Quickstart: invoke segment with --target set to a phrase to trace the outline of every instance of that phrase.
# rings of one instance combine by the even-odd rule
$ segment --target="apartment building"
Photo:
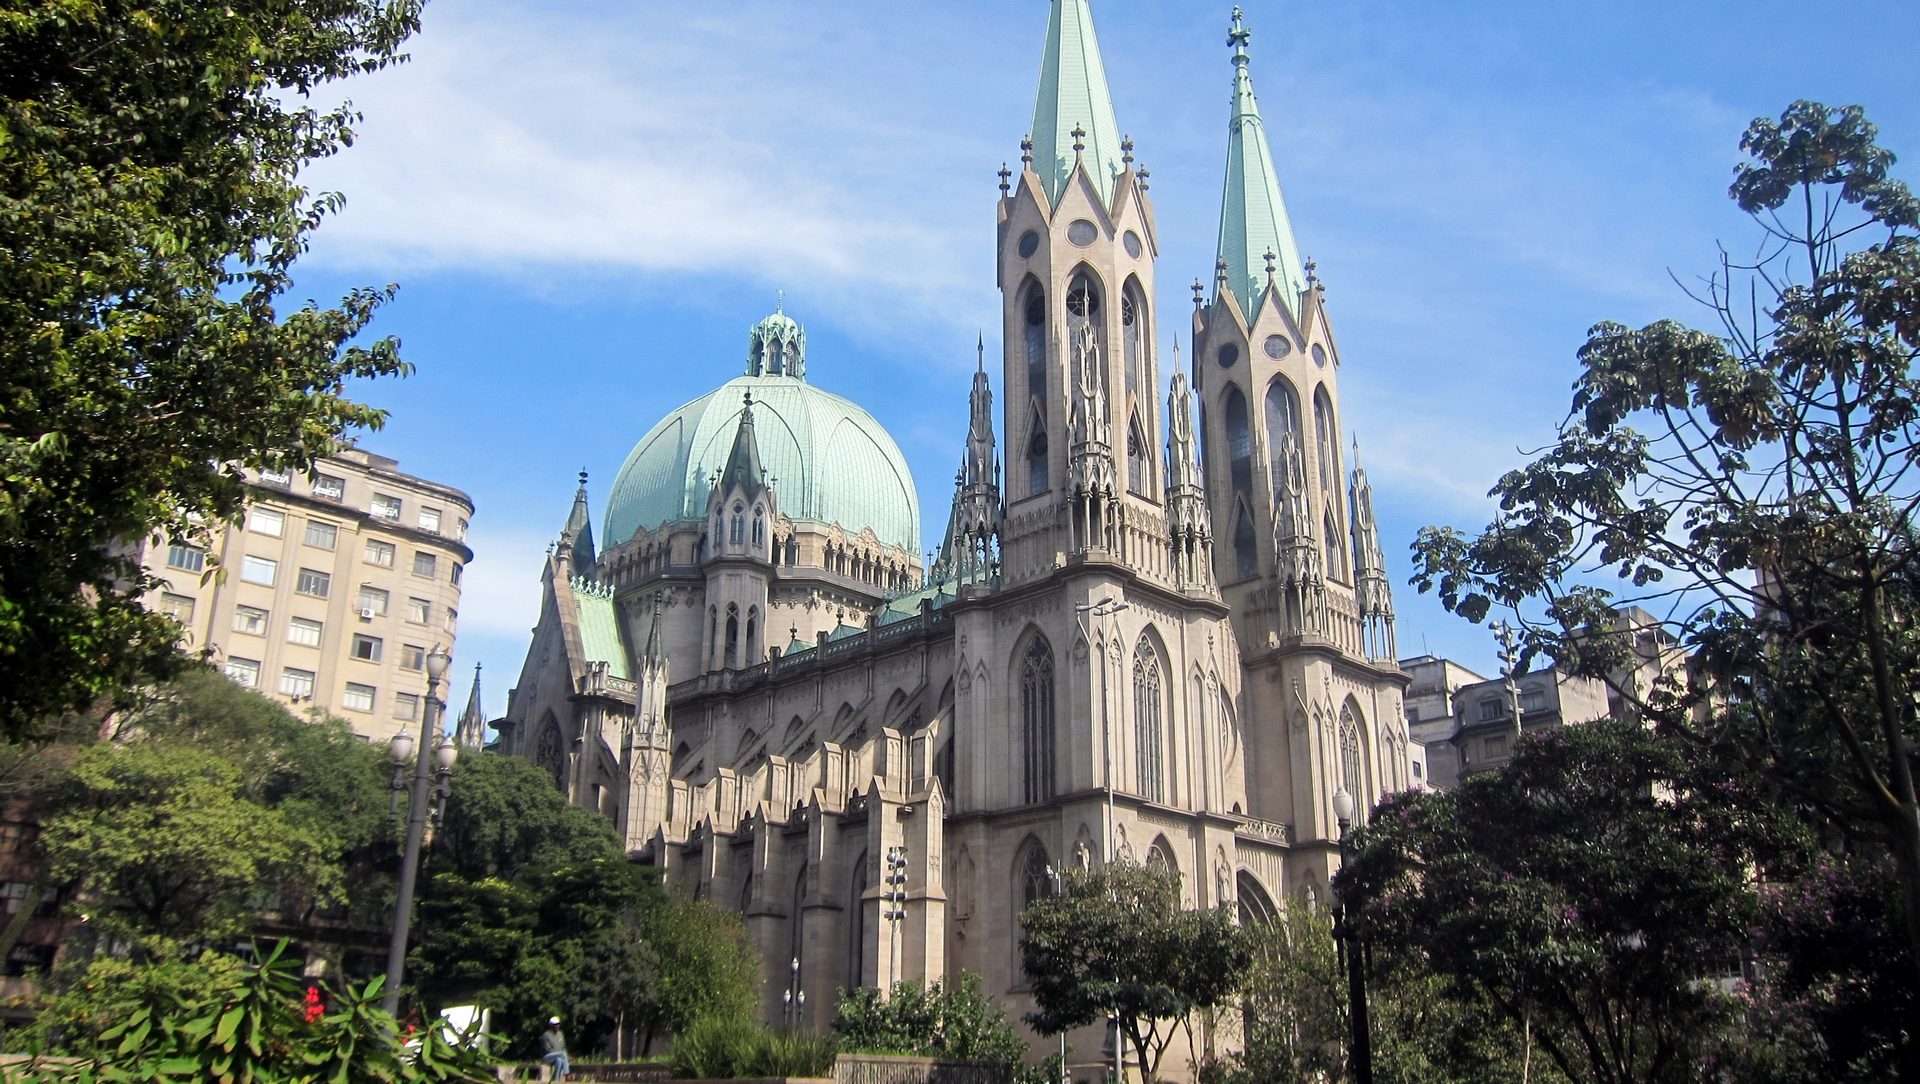
[[[1399,667],[1413,678],[1403,698],[1410,738],[1425,751],[1424,777],[1416,773],[1417,782],[1443,789],[1452,787],[1459,779],[1459,757],[1452,740],[1462,727],[1454,712],[1453,695],[1462,687],[1486,681],[1483,676],[1451,660],[1427,654],[1399,661]]]
[[[398,471],[398,461],[351,447],[323,461],[309,474],[251,474],[252,499],[240,521],[214,532],[210,550],[182,540],[155,538],[144,543],[141,562],[165,584],[148,597],[148,606],[170,614],[183,626],[183,647],[206,651],[230,678],[302,710],[315,706],[347,719],[361,736],[382,742],[402,728],[418,727],[427,690],[425,659],[436,645],[452,651],[457,630],[462,572],[473,556],[465,541],[473,501],[460,490]]]

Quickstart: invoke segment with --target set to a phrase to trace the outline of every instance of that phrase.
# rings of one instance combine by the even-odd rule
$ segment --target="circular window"
[[[1021,237],[1018,243],[1018,255],[1023,259],[1031,258],[1038,249],[1040,238],[1036,231],[1028,230]]]
[[[1284,336],[1276,334],[1266,338],[1263,345],[1264,351],[1271,359],[1282,359],[1288,356],[1292,349],[1290,341]]]
[[[1123,237],[1123,245],[1129,257],[1135,259],[1141,258],[1142,246],[1139,236],[1134,231],[1128,230]]]
[[[1085,247],[1093,243],[1099,233],[1093,222],[1081,218],[1070,223],[1067,233],[1068,239],[1074,246]]]
[[[1322,345],[1317,343],[1313,345],[1311,352],[1314,362],[1317,366],[1324,367],[1327,359],[1326,353]]]
[[[1217,362],[1221,368],[1230,368],[1238,361],[1238,348],[1236,344],[1229,343],[1221,347],[1217,353]]]

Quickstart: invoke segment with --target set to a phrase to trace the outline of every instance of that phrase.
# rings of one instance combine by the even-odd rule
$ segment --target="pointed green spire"
[[[1267,253],[1273,253],[1277,265],[1272,276],[1283,304],[1292,312],[1306,286],[1302,264],[1282,195],[1249,75],[1247,45],[1251,35],[1242,23],[1242,11],[1235,7],[1228,41],[1235,70],[1233,104],[1217,259],[1224,261],[1226,280],[1250,320],[1268,284]]]
[[[1040,81],[1032,125],[1033,165],[1052,204],[1057,205],[1078,159],[1083,160],[1100,198],[1111,207],[1115,177],[1123,170],[1121,140],[1087,0],[1052,0]]]

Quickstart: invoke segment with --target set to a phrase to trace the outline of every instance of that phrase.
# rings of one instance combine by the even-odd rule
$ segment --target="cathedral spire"
[[[744,393],[742,412],[734,443],[719,483],[721,493],[731,492],[737,484],[748,494],[757,493],[764,485],[764,473],[755,436],[751,390]]]
[[[588,476],[584,467],[579,474],[579,484],[573,504],[561,536],[561,542],[570,548],[572,568],[578,571],[590,570],[595,562],[594,542],[592,533],[586,485]]]
[[[934,582],[978,582],[990,579],[997,572],[999,538],[1002,520],[997,451],[992,419],[992,393],[984,365],[984,338],[976,342],[979,359],[970,394],[970,418],[965,453],[955,480],[956,486],[948,529],[930,579]]]
[[[1031,134],[1035,161],[1032,166],[1052,204],[1057,205],[1078,163],[1084,165],[1104,204],[1112,205],[1115,179],[1124,169],[1120,135],[1087,0],[1052,0]]]
[[[1224,282],[1231,288],[1249,323],[1255,318],[1268,280],[1262,269],[1265,253],[1271,249],[1278,265],[1273,281],[1284,307],[1293,312],[1306,285],[1297,248],[1249,75],[1247,45],[1252,33],[1243,26],[1241,10],[1234,8],[1228,44],[1233,47],[1234,89],[1217,259],[1225,268]]]
[[[1174,344],[1173,374],[1168,399],[1167,480],[1165,498],[1177,577],[1183,589],[1210,590],[1212,570],[1211,535],[1203,489],[1199,482],[1192,396],[1185,373],[1180,369],[1178,339]]]
[[[476,663],[473,682],[467,704],[457,723],[456,740],[461,747],[471,750],[478,750],[484,747],[487,725],[481,695],[481,665]]]
[[[1391,588],[1384,566],[1384,554],[1380,544],[1370,482],[1359,464],[1357,439],[1353,447],[1354,467],[1351,474],[1352,530],[1355,555],[1355,586],[1362,625],[1363,649],[1370,658],[1395,658],[1396,652]]]

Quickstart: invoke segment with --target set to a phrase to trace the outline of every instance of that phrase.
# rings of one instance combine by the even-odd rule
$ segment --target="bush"
[[[677,1037],[668,1066],[676,1079],[720,1079],[798,1077],[830,1077],[838,1051],[832,1039],[795,1032],[772,1032],[723,1017],[702,1017]]]
[[[964,971],[954,985],[897,982],[888,998],[872,987],[840,991],[839,1016],[834,1025],[843,1049],[852,1052],[1022,1062],[1030,1045],[1018,1037],[998,1000],[982,992],[980,975]]]

